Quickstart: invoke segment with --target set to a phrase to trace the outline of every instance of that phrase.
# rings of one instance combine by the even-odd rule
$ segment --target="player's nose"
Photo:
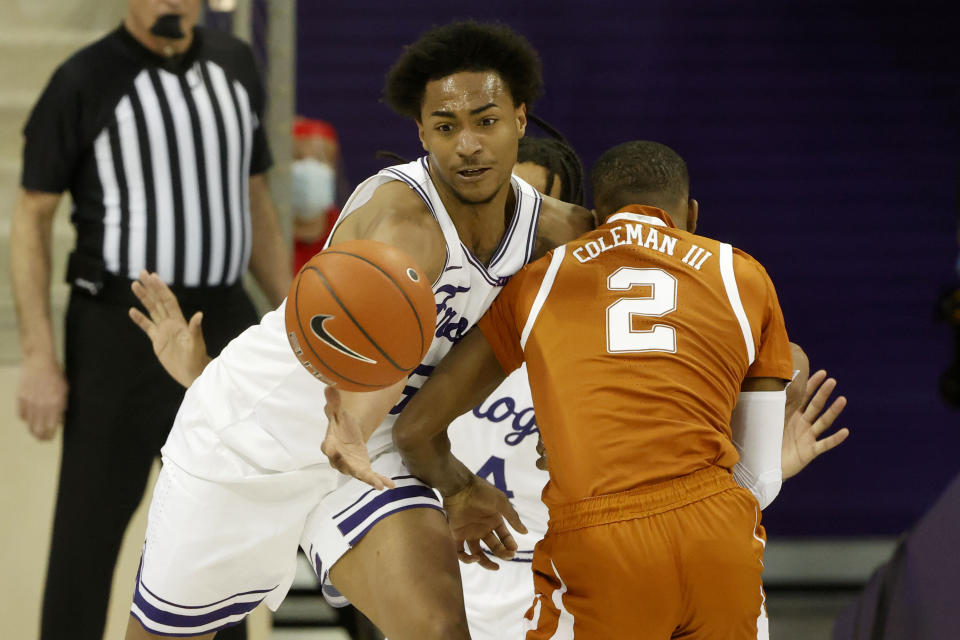
[[[468,129],[465,129],[458,134],[456,149],[459,156],[466,157],[478,154],[482,149],[482,145],[480,141],[480,137]]]

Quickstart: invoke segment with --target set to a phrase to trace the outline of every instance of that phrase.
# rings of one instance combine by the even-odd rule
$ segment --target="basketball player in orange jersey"
[[[593,186],[597,212],[604,225],[522,269],[508,284],[473,331],[451,351],[395,425],[394,437],[410,471],[442,492],[455,530],[493,528],[500,518],[469,494],[477,480],[450,454],[444,428],[455,417],[476,404],[504,375],[526,362],[539,426],[549,460],[550,479],[542,497],[551,512],[548,534],[536,547],[533,564],[536,599],[529,613],[528,640],[552,638],[768,638],[761,580],[764,535],[759,513],[780,488],[785,386],[792,376],[791,352],[774,288],[762,266],[746,254],[716,240],[694,235],[699,207],[690,197],[686,164],[671,150],[657,143],[631,142],[611,149],[596,163]],[[792,475],[812,458],[783,459],[783,471]],[[830,449],[847,435],[844,430],[820,442]],[[842,407],[840,399],[826,411],[830,423]],[[476,539],[470,541],[472,554],[480,553]]]
[[[340,404],[324,408],[322,386],[297,361],[286,339],[283,305],[232,342],[212,362],[204,356],[174,377],[190,386],[162,453],[164,464],[152,502],[127,639],[171,636],[211,638],[217,630],[238,622],[262,601],[275,610],[292,581],[298,545],[307,552],[324,584],[324,595],[337,602],[347,598],[392,639],[468,639],[455,549],[447,522],[432,491],[405,469],[391,439],[392,424],[441,358],[479,319],[510,276],[530,260],[592,228],[592,215],[585,209],[543,196],[511,173],[526,125],[526,108],[540,93],[539,59],[527,41],[507,28],[466,22],[432,29],[407,48],[388,76],[385,102],[414,122],[427,155],[416,162],[387,168],[363,182],[349,199],[332,234],[331,245],[362,237],[394,245],[413,257],[433,284],[437,313],[436,333],[426,358],[401,388],[363,394],[343,394],[343,411],[389,414],[360,440],[359,460],[368,464],[369,479],[387,490],[376,492],[359,480],[336,474],[322,448],[325,434],[340,430]],[[486,542],[506,558],[517,547],[504,526]],[[489,484],[486,494],[505,511],[512,511],[503,495]],[[200,328],[198,318],[191,320],[191,331]]]

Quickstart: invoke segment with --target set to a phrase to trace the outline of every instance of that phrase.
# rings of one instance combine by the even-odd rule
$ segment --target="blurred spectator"
[[[336,131],[332,125],[325,121],[298,117],[293,124],[293,153],[291,199],[294,218],[293,229],[294,244],[293,271],[297,272],[304,263],[321,250],[340,212],[339,203],[340,184],[341,180],[339,143]]]

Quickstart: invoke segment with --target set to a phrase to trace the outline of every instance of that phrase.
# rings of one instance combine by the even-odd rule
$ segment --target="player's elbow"
[[[410,452],[414,450],[423,443],[423,439],[412,426],[408,424],[405,425],[398,422],[394,427],[392,434],[393,441],[398,450],[403,454]]]
[[[776,471],[769,471],[761,475],[751,489],[759,504],[761,510],[765,509],[777,496],[782,486],[782,473],[778,470]]]

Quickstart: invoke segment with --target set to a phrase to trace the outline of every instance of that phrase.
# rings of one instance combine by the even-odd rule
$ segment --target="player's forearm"
[[[11,278],[19,328],[21,349],[25,357],[55,358],[55,351],[50,306],[51,242],[53,213],[60,196],[32,196],[21,190],[14,211],[11,228],[10,242]]]
[[[445,431],[431,440],[414,446],[408,446],[400,450],[405,463],[412,474],[430,486],[435,488],[444,498],[457,493],[467,486],[473,477],[473,473],[458,459],[451,453],[449,440]]]
[[[250,201],[253,245],[251,249],[250,270],[272,305],[279,305],[287,294],[291,281],[291,259],[289,249],[283,239],[276,212],[269,194],[269,189],[265,177],[261,174],[250,177]]]
[[[402,379],[389,387],[370,392],[358,392],[340,391],[343,410],[353,416],[360,426],[365,442],[368,440],[387,416],[391,408],[395,406],[406,383],[406,379]]]

